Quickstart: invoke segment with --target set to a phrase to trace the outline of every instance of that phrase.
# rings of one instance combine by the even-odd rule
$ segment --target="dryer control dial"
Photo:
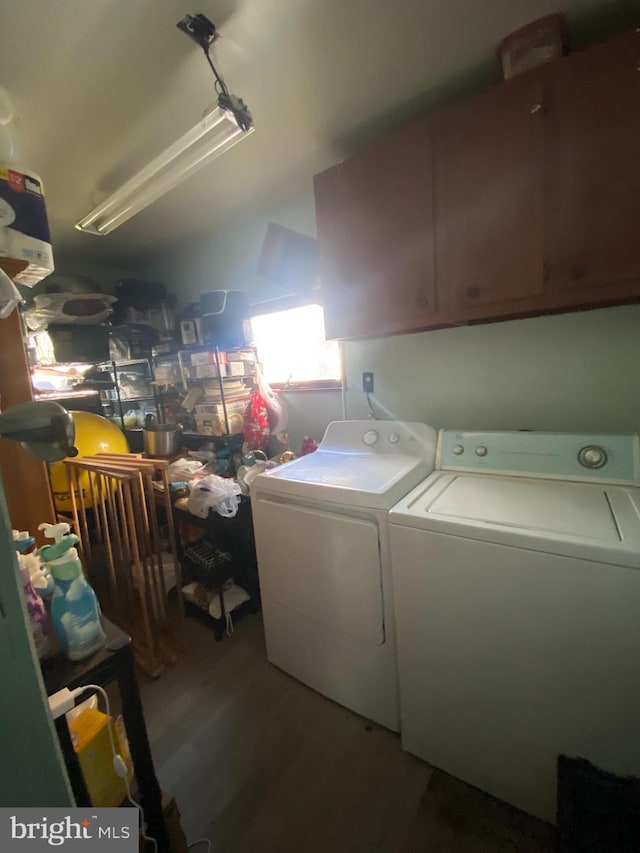
[[[487,447],[482,445],[481,445],[476,448],[475,452],[477,456],[482,457],[486,456],[488,452]]]
[[[379,436],[377,430],[369,430],[364,433],[363,438],[363,442],[367,445],[371,445],[375,444],[378,440]]]
[[[608,459],[607,453],[602,447],[594,445],[589,445],[580,449],[578,456],[579,463],[584,467],[590,469],[598,469],[603,467],[606,463]]]
[[[453,446],[452,450],[455,455],[461,455],[464,453],[464,449],[463,445],[459,444]]]
[[[390,443],[395,444],[399,442],[400,440],[400,435],[396,432],[391,432],[389,435],[388,439]]]

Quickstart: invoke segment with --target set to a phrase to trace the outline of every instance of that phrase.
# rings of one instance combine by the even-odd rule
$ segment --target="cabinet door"
[[[548,135],[547,228],[546,239],[549,276],[548,289],[561,302],[597,301],[603,297],[624,298],[626,290],[630,296],[637,295],[640,276],[640,229],[638,211],[640,190],[640,35],[633,33],[593,47],[553,65],[549,89]]]
[[[452,322],[486,318],[526,310],[535,305],[535,298],[543,291],[544,132],[543,83],[540,74],[530,74],[489,90],[473,100],[462,103],[440,113],[434,126],[436,173],[436,219],[438,230],[438,303],[445,306]]]
[[[351,159],[316,176],[314,180],[317,221],[320,281],[323,292],[327,336],[331,338],[367,337],[414,330],[428,326],[434,311],[434,253],[431,131],[428,121],[423,120],[357,154]]]

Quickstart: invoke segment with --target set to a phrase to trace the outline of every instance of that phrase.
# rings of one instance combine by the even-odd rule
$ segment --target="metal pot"
[[[179,426],[164,424],[156,424],[151,429],[147,428],[143,430],[145,451],[148,455],[158,457],[167,457],[177,454],[181,448],[181,438],[182,428]]]

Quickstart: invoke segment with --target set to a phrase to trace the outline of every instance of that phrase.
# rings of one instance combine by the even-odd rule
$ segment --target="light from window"
[[[253,335],[259,360],[262,364],[265,377],[270,384],[303,383],[318,381],[341,382],[340,358],[338,342],[325,340],[324,315],[322,307],[318,305],[307,305],[302,307],[256,316],[251,321]]]

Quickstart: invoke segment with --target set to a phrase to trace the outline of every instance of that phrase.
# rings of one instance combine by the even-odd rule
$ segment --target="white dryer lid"
[[[254,489],[293,497],[318,499],[339,503],[353,503],[358,506],[388,509],[410,488],[431,471],[425,460],[414,456],[389,456],[357,455],[318,450],[313,453],[281,467],[270,470],[254,479],[251,487],[253,495]]]
[[[472,475],[439,472],[428,477],[391,510],[391,524],[420,528],[497,543],[640,568],[640,489],[606,484],[591,484],[523,477]]]
[[[278,494],[281,498],[320,500],[366,508],[388,509],[433,470],[435,457],[436,433],[431,427],[421,424],[390,421],[342,421],[329,424],[319,449],[308,455],[258,475],[251,483],[251,494],[258,493]]]

